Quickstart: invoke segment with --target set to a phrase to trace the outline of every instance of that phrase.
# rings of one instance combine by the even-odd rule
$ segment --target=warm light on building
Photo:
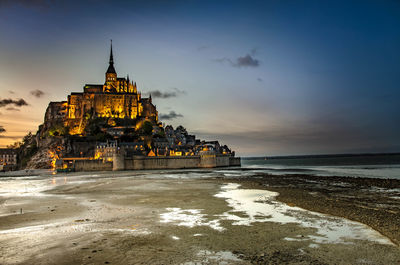
[[[114,67],[112,51],[111,47],[109,66],[107,70],[104,84],[86,84],[83,88],[83,92],[74,92],[69,95],[66,102],[52,102],[54,103],[50,112],[53,114],[58,113],[63,120],[64,126],[69,127],[69,134],[74,135],[83,135],[90,117],[99,117],[106,118],[123,119],[127,118],[140,120],[145,118],[150,119],[156,123],[158,122],[158,113],[150,98],[142,98],[140,92],[138,92],[136,82],[129,80],[129,77],[118,77]],[[111,122],[110,126],[116,126],[115,121]]]

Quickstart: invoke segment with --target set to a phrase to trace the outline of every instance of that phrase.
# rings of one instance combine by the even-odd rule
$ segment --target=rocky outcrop
[[[65,141],[63,137],[50,137],[48,138],[42,139],[39,141],[38,150],[31,158],[26,165],[26,169],[45,169],[52,168],[54,164],[56,159],[63,155],[65,148]]]
[[[52,159],[48,151],[44,149],[41,149],[30,159],[26,167],[26,169],[47,169],[51,168],[51,165]]]
[[[96,143],[95,141],[89,141],[85,138],[81,138],[69,136],[64,137],[62,136],[54,136],[52,137],[48,136],[48,137],[37,140],[37,144],[38,148],[37,152],[31,157],[26,166],[26,169],[39,169],[52,168],[56,160],[56,159],[64,157],[93,157]]]

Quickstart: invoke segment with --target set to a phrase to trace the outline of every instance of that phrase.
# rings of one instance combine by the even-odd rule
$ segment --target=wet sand
[[[75,174],[2,181],[0,191],[0,264],[280,264],[394,264],[400,262],[400,249],[386,237],[365,225],[324,214],[324,210],[308,208],[317,212],[307,211],[297,207],[307,208],[304,202],[321,200],[316,196],[297,195],[301,192],[317,192],[299,187],[297,191],[268,181],[260,175],[255,178],[223,178],[223,174],[212,171],[180,171],[176,172],[130,173],[101,173],[82,176]],[[210,178],[200,178],[206,175]]]
[[[358,178],[338,177],[324,177],[296,174],[276,176],[278,175],[258,174],[249,178],[241,178],[239,181],[249,187],[255,187],[275,191],[279,193],[278,200],[291,205],[295,205],[313,211],[339,216],[366,224],[391,239],[394,244],[400,246],[400,181],[395,179]]]

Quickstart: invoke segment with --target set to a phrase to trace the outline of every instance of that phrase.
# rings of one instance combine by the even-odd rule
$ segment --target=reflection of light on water
[[[8,198],[12,197],[31,196],[53,196],[44,192],[55,188],[55,186],[63,184],[70,184],[72,185],[84,183],[95,182],[95,179],[88,179],[89,175],[85,176],[55,176],[43,177],[38,180],[39,176],[20,177],[4,178],[0,179],[0,195]]]
[[[167,212],[160,215],[161,221],[159,222],[166,223],[175,223],[179,226],[193,227],[198,226],[208,226],[218,231],[222,231],[225,229],[219,225],[219,219],[207,221],[206,214],[201,213],[202,209],[192,209],[184,210],[180,208],[166,208]]]
[[[23,196],[46,196],[48,195],[42,192],[52,188],[51,186],[51,181],[47,180],[31,180],[25,179],[23,180],[12,180],[2,181],[0,187],[0,195],[8,198],[16,196],[18,197]]]
[[[309,211],[296,207],[292,207],[274,200],[278,193],[265,190],[245,189],[238,189],[239,184],[230,183],[222,187],[222,191],[214,196],[225,199],[233,210],[226,212],[221,215],[222,219],[234,221],[232,225],[250,225],[255,222],[276,222],[285,224],[288,223],[296,223],[305,227],[317,229],[317,235],[308,236],[306,239],[312,239],[316,242],[321,243],[326,243],[337,242],[343,243],[345,238],[350,239],[373,240],[383,244],[392,244],[388,239],[366,225],[341,218],[329,216]],[[237,216],[237,212],[246,213],[247,217]],[[299,239],[288,239],[291,240],[301,240]],[[263,200],[259,201],[261,197]]]
[[[317,231],[316,235],[310,235],[306,237],[298,238],[286,238],[286,240],[312,240],[318,243],[346,243],[345,239],[373,240],[383,244],[392,244],[388,239],[366,225],[341,218],[329,216],[309,211],[296,207],[292,207],[279,202],[275,198],[278,193],[265,190],[247,189],[239,189],[240,184],[231,183],[222,186],[222,191],[214,196],[224,198],[233,209],[218,215],[213,216],[214,220],[209,220],[207,215],[202,213],[203,209],[194,209],[166,208],[167,212],[159,215],[162,223],[173,223],[179,226],[193,227],[198,226],[207,226],[220,232],[226,229],[220,225],[221,220],[228,220],[233,221],[231,225],[241,225],[248,226],[256,222],[275,222],[283,224],[291,223],[295,223],[308,228],[313,228]],[[242,213],[246,213],[244,217]]]

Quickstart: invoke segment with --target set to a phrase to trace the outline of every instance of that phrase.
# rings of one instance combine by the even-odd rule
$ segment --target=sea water
[[[358,177],[387,178],[400,179],[400,154],[385,154],[377,155],[341,155],[319,156],[304,156],[282,157],[268,157],[242,158],[242,167],[246,169],[273,174],[305,174],[323,176],[337,176]]]

